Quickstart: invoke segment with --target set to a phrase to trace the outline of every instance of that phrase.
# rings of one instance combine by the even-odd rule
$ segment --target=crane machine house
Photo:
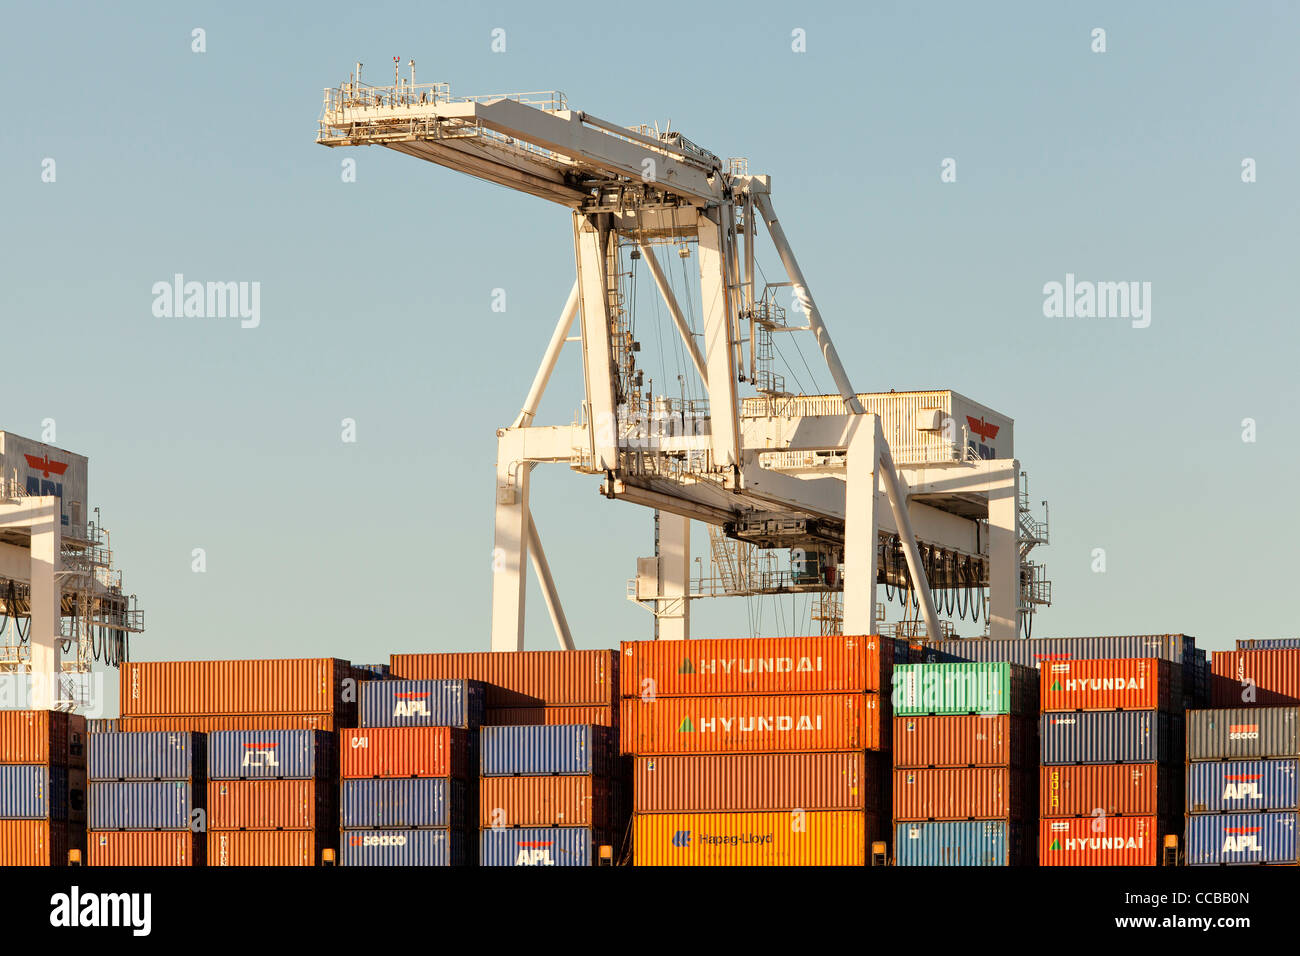
[[[882,633],[875,584],[905,588],[905,612],[894,633],[938,638],[953,631],[939,616],[962,593],[977,600],[991,638],[1007,638],[1029,630],[1035,609],[1050,602],[1050,583],[1029,552],[1047,541],[1047,525],[1030,512],[1026,480],[1014,455],[1012,419],[950,390],[860,393],[854,389],[774,206],[771,177],[750,173],[745,159],[722,160],[673,129],[621,126],[570,107],[562,92],[453,97],[447,83],[416,84],[414,60],[406,77],[395,57],[393,85],[365,85],[360,62],[345,84],[326,89],[316,142],[331,147],[379,145],[567,208],[576,268],[572,285],[519,414],[498,435],[491,648],[523,650],[526,565],[533,564],[561,648],[573,647],[569,626],[529,505],[531,474],[539,464],[560,464],[599,480],[602,495],[655,509],[656,555],[638,562],[627,596],[652,611],[659,639],[689,638],[691,601],[712,596],[810,591],[819,597],[813,613],[824,633]],[[570,424],[540,424],[535,416],[561,352],[570,341],[581,351],[584,400]],[[775,362],[809,336],[834,385],[834,394],[793,394]],[[708,527],[712,573],[692,578],[691,523]],[[662,378],[657,388],[640,345],[657,333]],[[784,275],[767,282],[758,245],[764,236]]]

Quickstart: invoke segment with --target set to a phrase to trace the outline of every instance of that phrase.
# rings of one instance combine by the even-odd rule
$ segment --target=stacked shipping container
[[[360,683],[360,729],[342,732],[342,846],[341,863],[345,866],[462,866],[475,859],[469,816],[474,809],[478,729],[484,716],[485,686],[479,681],[456,679],[368,681]]]
[[[880,751],[888,746],[889,687],[896,653],[906,655],[907,646],[877,637],[831,637],[699,640],[684,642],[623,642],[620,670],[622,751],[634,755],[632,859],[636,865],[864,865],[870,843],[878,837],[882,802]]]
[[[1176,815],[1181,799],[1182,669],[1169,660],[1136,658],[1044,661],[1040,675],[1041,695],[1040,742],[1041,751],[1039,865],[1156,865],[1162,834],[1177,829]]]
[[[894,669],[893,786],[894,855],[897,866],[961,865],[1021,865],[1031,859],[1034,775],[1030,718],[1038,685],[1034,669],[1004,662],[911,664]]]
[[[66,866],[70,850],[84,851],[86,814],[85,781],[85,718],[60,712],[23,710],[0,712],[0,866]]]
[[[202,866],[205,858],[204,817],[206,802],[206,741],[203,734],[188,732],[91,733],[87,740],[88,814],[88,864],[92,866]]]

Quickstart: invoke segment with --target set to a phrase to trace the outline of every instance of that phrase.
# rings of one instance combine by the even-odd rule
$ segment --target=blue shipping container
[[[444,778],[408,778],[376,779],[346,779],[341,782],[340,798],[343,827],[347,829],[416,828],[463,827],[465,819],[465,783]]]
[[[468,680],[391,680],[387,681],[362,681],[359,685],[359,723],[361,727],[438,726],[473,728],[483,723],[485,690],[483,682]]]
[[[0,765],[0,819],[63,820],[68,819],[68,771],[63,766],[29,765]]]
[[[480,732],[480,764],[482,776],[541,775],[605,775],[610,772],[611,760],[608,728],[586,725],[507,725],[483,727]]]
[[[1014,866],[1023,863],[1025,832],[1020,823],[999,821],[916,822],[895,824],[895,866]]]
[[[1263,813],[1209,814],[1187,816],[1187,865],[1264,864],[1294,864],[1300,861],[1297,843],[1297,825],[1300,815],[1295,812],[1267,812]]]
[[[90,830],[173,830],[190,829],[193,810],[205,808],[205,789],[202,784],[189,781],[129,782],[101,781],[88,784],[88,808],[87,825]]]
[[[209,779],[331,779],[337,775],[337,735],[333,732],[300,729],[282,730],[255,730],[221,731],[208,734],[207,762]]]
[[[1041,765],[1131,763],[1150,763],[1182,759],[1182,717],[1158,711],[1107,711],[1101,712],[1046,713],[1038,719]]]
[[[179,780],[204,778],[205,739],[203,734],[187,732],[100,732],[88,737],[87,760],[87,775],[89,780]]]
[[[391,679],[390,664],[350,664],[354,672],[361,672],[355,674],[358,680],[386,680]]]
[[[480,831],[479,866],[591,866],[596,857],[595,847],[601,843],[601,837],[590,828],[562,827],[545,827],[541,828],[517,828],[485,829]]]
[[[459,829],[410,829],[406,830],[346,830],[341,834],[341,866],[461,866],[465,864],[465,837]]]
[[[1194,762],[1187,765],[1186,807],[1189,813],[1219,813],[1232,811],[1300,810],[1300,792],[1297,787],[1297,774],[1300,769],[1300,761],[1293,759]]]

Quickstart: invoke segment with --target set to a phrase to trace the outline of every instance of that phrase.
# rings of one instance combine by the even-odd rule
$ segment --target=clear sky
[[[101,506],[117,560],[148,615],[137,659],[331,655],[380,662],[395,650],[487,648],[496,428],[514,418],[573,277],[571,220],[562,208],[381,149],[329,150],[314,143],[322,89],[343,82],[359,58],[370,82],[389,82],[392,56],[417,60],[417,81],[448,81],[460,95],[560,88],[574,107],[623,124],[669,121],[698,144],[772,175],[775,204],[857,389],[951,387],[1010,416],[1033,500],[1050,499],[1053,543],[1043,551],[1057,600],[1036,622],[1036,635],[1190,632],[1215,649],[1239,637],[1293,635],[1296,437],[1296,242],[1300,148],[1300,6],[1294,3],[1064,4],[873,3],[847,4],[464,5],[315,3],[293,13],[283,4],[4,4],[0,49],[5,79],[0,427],[35,438],[53,417],[59,445],[90,456],[91,504]],[[624,599],[624,583],[651,548],[650,512],[597,497],[596,481],[548,467],[534,473],[534,510],[580,647],[650,636],[651,617]],[[261,323],[154,317],[152,286],[178,272],[190,279],[261,282]],[[1082,279],[1151,282],[1151,323],[1043,316],[1043,286],[1070,273]],[[579,365],[566,354],[540,418],[566,423],[580,399]],[[743,601],[696,605],[696,635],[750,633]],[[529,647],[555,646],[538,590],[531,588]],[[357,182],[341,181],[344,155],[357,158]],[[341,419],[357,420],[357,442],[340,441]],[[957,182],[940,182],[941,162],[956,159]],[[206,549],[207,572],[191,571],[193,548]],[[193,29],[205,30],[206,53],[191,52]],[[491,311],[495,288],[507,290],[506,312]],[[1106,549],[1106,573],[1093,572],[1093,549]],[[1106,30],[1106,52],[1092,52],[1094,28]],[[806,31],[806,53],[791,50],[793,30]],[[506,52],[491,52],[495,28],[505,30]],[[1254,159],[1257,182],[1242,182],[1244,159]],[[43,160],[54,159],[55,182],[42,182]],[[770,608],[759,633],[781,630]]]

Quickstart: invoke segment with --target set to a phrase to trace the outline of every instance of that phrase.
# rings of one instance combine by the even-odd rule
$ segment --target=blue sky
[[[3,429],[39,438],[42,418],[56,419],[59,445],[90,456],[91,503],[101,505],[117,559],[149,617],[137,659],[336,655],[369,662],[403,650],[487,647],[495,430],[515,416],[572,277],[570,219],[561,208],[383,150],[356,150],[357,182],[340,182],[341,153],[314,144],[322,88],[342,82],[360,58],[372,83],[386,78],[393,55],[416,59],[418,81],[446,80],[458,94],[560,88],[574,107],[623,124],[667,121],[704,147],[773,175],[774,202],[857,389],[951,387],[1012,417],[1033,498],[1051,501],[1053,542],[1044,552],[1057,603],[1036,622],[1036,634],[1190,633],[1219,649],[1236,637],[1293,635],[1290,547],[1300,523],[1288,486],[1300,455],[1289,422],[1300,391],[1294,372],[1298,89],[1297,4],[863,4],[851,14],[832,4],[606,6],[597,13],[534,5],[314,4],[299,13],[247,3],[109,7],[6,3],[0,49],[11,92],[0,169],[5,204]],[[650,513],[598,498],[595,482],[547,467],[534,473],[534,510],[580,647],[650,636],[650,618],[622,596],[638,555],[651,553]],[[153,317],[151,286],[179,272],[193,279],[260,281],[262,324]],[[1152,282],[1152,324],[1042,316],[1042,286],[1065,277]],[[579,399],[578,364],[566,354],[540,417],[567,422]],[[696,635],[749,633],[742,602],[696,606]],[[537,589],[530,591],[530,648],[555,646]],[[956,158],[958,182],[940,183],[939,163]],[[340,442],[342,418],[357,419],[358,442]],[[194,547],[207,549],[207,573],[190,571]],[[507,289],[507,312],[490,311],[492,289]],[[1244,157],[1256,159],[1258,182],[1240,181]],[[1090,570],[1095,547],[1107,549],[1107,573]],[[1107,52],[1090,51],[1093,28],[1106,29]],[[506,30],[506,53],[491,53],[491,30]],[[206,30],[206,53],[190,52],[193,28]],[[807,52],[790,51],[794,28],[806,30]],[[56,182],[40,181],[44,158],[56,160]],[[1257,441],[1241,441],[1245,417],[1257,420]],[[761,633],[775,633],[780,619],[768,608]]]

